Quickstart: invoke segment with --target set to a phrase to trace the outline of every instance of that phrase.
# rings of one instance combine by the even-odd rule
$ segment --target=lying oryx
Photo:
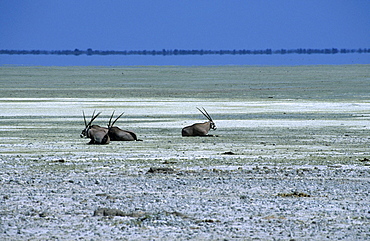
[[[110,140],[110,138],[108,134],[108,128],[101,127],[97,125],[91,125],[94,120],[102,113],[100,112],[95,115],[95,110],[94,112],[91,119],[89,123],[87,123],[86,118],[84,112],[83,113],[84,121],[85,125],[85,129],[81,132],[80,137],[82,138],[84,137],[89,138],[92,140],[87,144],[109,144]]]
[[[182,130],[182,136],[214,136],[212,135],[207,135],[210,129],[216,130],[217,129],[216,126],[211,117],[205,109],[203,107],[203,112],[201,109],[197,108],[209,121],[202,123],[196,123],[190,126],[184,127]]]
[[[113,112],[109,121],[108,126],[109,131],[108,132],[109,136],[111,141],[142,141],[138,139],[135,133],[130,131],[120,129],[119,127],[115,127],[113,126],[116,122],[123,114],[123,113],[118,116],[113,122],[111,122],[115,112],[113,110]]]

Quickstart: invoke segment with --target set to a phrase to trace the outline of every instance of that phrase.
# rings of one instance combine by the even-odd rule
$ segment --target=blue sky
[[[204,0],[189,0],[183,1],[163,0],[159,1],[147,0],[129,0],[125,1],[111,0],[98,1],[94,0],[65,0],[61,1],[51,0],[1,0],[0,5],[0,49],[27,50],[39,49],[46,50],[84,49],[111,50],[194,49],[254,49],[333,48],[370,48],[370,0],[364,0],[301,0],[257,0],[232,1]],[[114,64],[117,60],[106,57],[78,57],[72,56],[63,58],[55,56],[10,56],[0,55],[0,64],[21,64],[42,65],[51,61],[53,65],[79,65]],[[195,63],[206,64],[254,64],[269,64],[282,61],[281,57],[272,57],[268,58],[252,56],[225,57],[224,61],[217,56],[193,57]],[[370,63],[369,54],[343,56],[337,55],[332,58],[321,56],[306,56],[306,61],[299,61],[298,56],[288,56],[285,61],[295,62],[305,64],[340,63]],[[187,65],[193,61],[189,58],[165,57],[149,57],[137,56],[124,59],[123,64],[161,64],[164,59],[164,64],[182,64]]]

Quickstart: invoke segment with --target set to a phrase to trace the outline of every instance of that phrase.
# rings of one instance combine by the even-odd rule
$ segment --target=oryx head
[[[216,130],[217,128],[214,122],[211,117],[205,109],[206,108],[202,108],[203,110],[203,111],[199,108],[197,107],[198,110],[209,120],[210,124],[210,129]]]
[[[82,131],[80,135],[81,138],[86,137],[88,137],[88,132],[91,127],[92,122],[102,113],[100,112],[95,115],[95,109],[92,115],[91,120],[87,123],[84,111],[83,110],[83,115],[85,127]]]

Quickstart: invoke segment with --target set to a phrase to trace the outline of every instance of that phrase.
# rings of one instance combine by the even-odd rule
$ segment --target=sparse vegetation
[[[370,79],[369,66],[346,66],[251,67],[247,66],[211,67],[1,67],[0,84],[0,177],[1,239],[113,239],[268,239],[273,236],[277,239],[323,239],[366,240],[369,236],[369,161]],[[91,114],[95,110],[104,112],[96,120],[96,124],[106,125],[113,110],[126,113],[115,125],[135,132],[143,142],[115,142],[104,146],[87,145],[88,140],[78,137],[84,127],[82,109]],[[181,127],[205,119],[194,107],[204,107],[210,112],[218,128],[214,133],[219,137],[181,138]]]

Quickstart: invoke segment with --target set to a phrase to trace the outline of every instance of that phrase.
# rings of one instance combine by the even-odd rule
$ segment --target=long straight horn
[[[124,113],[123,111],[115,120],[112,124],[111,127],[113,127],[113,126],[116,122]]]
[[[206,113],[210,121],[214,121],[213,120],[209,114],[205,109],[203,106],[204,113],[205,112]]]
[[[92,118],[88,124],[89,127],[93,121],[102,113],[100,112],[98,113],[94,116]],[[95,114],[95,111],[94,112]]]
[[[96,111],[95,109],[92,115],[91,119],[93,119]]]
[[[85,127],[87,127],[87,123],[84,111],[83,110],[83,115]]]
[[[114,110],[111,116],[108,124],[108,128],[112,127],[111,126],[111,122],[115,112]],[[113,124],[112,123],[112,125],[113,125]]]
[[[197,106],[197,108],[208,120],[212,121],[212,120],[209,115],[208,115],[199,108]],[[204,108],[203,107],[203,109],[204,109]]]

